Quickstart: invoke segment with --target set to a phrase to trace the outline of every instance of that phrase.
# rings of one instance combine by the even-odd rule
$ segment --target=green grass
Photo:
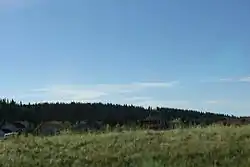
[[[129,167],[194,167],[250,167],[250,126],[238,127],[216,127],[202,128],[180,129],[171,131],[159,132],[150,131],[118,132],[113,132],[101,134],[67,134],[51,137],[20,137],[0,142],[0,166],[17,167],[27,166],[34,167],[36,166],[41,167],[68,167],[72,166],[77,167]]]

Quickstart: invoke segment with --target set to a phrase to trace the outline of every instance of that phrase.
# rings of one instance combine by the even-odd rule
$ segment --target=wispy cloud
[[[250,76],[245,76],[243,77],[239,77],[235,78],[237,77],[233,78],[221,78],[220,81],[223,82],[250,82]]]
[[[165,88],[169,88],[175,86],[180,83],[177,81],[173,81],[169,82],[136,82],[128,84],[99,84],[94,86],[95,89],[98,90],[104,90],[109,92],[118,93],[126,93],[138,91],[146,89]]]
[[[179,84],[179,82],[177,81],[174,81],[170,82],[143,82],[135,83],[132,85],[143,88],[160,87],[171,87],[177,84]]]
[[[127,84],[108,84],[86,85],[56,85],[48,86],[43,88],[33,89],[26,93],[23,97],[27,98],[31,98],[35,96],[40,97],[44,99],[52,99],[55,101],[90,101],[97,100],[97,101],[101,98],[107,96],[111,97],[109,96],[123,95],[124,99],[128,97],[124,95],[126,94],[131,94],[141,92],[145,90],[154,89],[165,89],[170,88],[175,86],[180,82],[174,81],[170,82],[138,82]]]
[[[224,100],[206,100],[205,103],[208,104],[214,104],[212,105],[217,104],[225,104],[227,102]]]
[[[177,93],[179,90],[179,82],[175,81],[169,82],[138,82],[126,84],[107,84],[85,85],[65,85],[59,84],[46,86],[35,89],[31,89],[27,91],[23,90],[25,89],[20,90],[11,92],[7,91],[4,93],[6,98],[12,97],[19,101],[23,101],[24,103],[31,102],[31,103],[38,102],[70,102],[74,101],[83,102],[99,102],[121,104],[131,104],[139,106],[148,107],[148,106],[155,107],[163,107],[178,108],[198,110],[203,111],[218,112],[222,112],[232,114],[247,113],[249,110],[248,100],[246,98],[244,101],[240,100],[231,99],[217,99],[215,96],[214,99],[205,99],[199,98],[191,100],[192,99],[183,99],[184,95],[178,98],[172,98],[170,94],[167,94],[168,90],[176,89]],[[248,82],[247,78],[242,77],[240,82]]]
[[[137,102],[140,101],[138,102],[143,101],[152,100],[152,98],[148,96],[133,96],[131,97],[126,97],[125,100],[129,102]]]
[[[217,82],[223,82],[221,83],[225,82],[229,82],[227,83],[232,82],[236,83],[239,82],[237,83],[242,82],[249,82],[250,84],[250,76],[244,76],[242,77],[231,77],[215,79],[210,79],[202,80],[201,82],[209,83],[212,82],[210,83]]]
[[[246,77],[243,77],[238,80],[241,82],[250,82],[250,76]]]
[[[135,101],[132,103],[139,106],[148,107],[150,106],[154,108],[157,107],[163,107],[178,108],[191,109],[191,105],[189,101],[187,100],[163,100],[153,99],[154,98],[150,99],[137,101]]]
[[[219,82],[233,82],[235,80],[232,78],[221,78],[220,77]]]

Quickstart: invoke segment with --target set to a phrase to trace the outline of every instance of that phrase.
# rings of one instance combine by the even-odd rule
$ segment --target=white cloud
[[[250,82],[250,76],[246,76],[242,77],[235,77],[221,78],[217,79],[219,78],[215,79],[216,78],[212,79],[208,80],[209,79],[203,80],[200,81],[202,82],[208,83],[211,82],[235,82],[233,83],[242,82]]]
[[[177,81],[174,81],[170,82],[149,82],[135,83],[132,85],[137,86],[143,88],[158,87],[171,87],[177,84],[179,84],[179,82]]]
[[[226,102],[222,100],[208,100],[206,101],[205,102],[205,103],[210,104],[225,104]]]
[[[131,104],[132,104],[145,107],[149,107],[149,106],[154,108],[157,107],[163,107],[178,108],[191,109],[191,105],[189,101],[187,100],[160,100],[152,98],[147,97],[143,98],[141,96],[141,99],[139,99],[135,100],[134,102],[132,97]]]
[[[24,103],[31,102],[70,102],[74,101],[83,102],[97,102],[121,104],[131,104],[139,106],[148,107],[148,106],[155,107],[163,107],[178,108],[198,110],[202,111],[219,112],[237,114],[237,111],[242,114],[246,113],[250,110],[246,99],[244,102],[232,100],[231,101],[220,99],[197,99],[196,101],[192,101],[188,99],[176,99],[170,98],[170,95],[164,96],[167,90],[173,87],[178,86],[178,82],[174,81],[172,82],[145,82],[143,83],[139,82],[127,84],[108,84],[86,85],[52,85],[26,91],[22,90],[11,92],[4,93],[7,98],[11,97],[15,97],[15,101],[23,101]],[[161,93],[156,95],[155,92]],[[156,88],[160,91],[155,91]],[[153,92],[152,94],[149,92]]]
[[[250,76],[246,77],[243,77],[238,80],[241,82],[250,82]]]
[[[100,99],[101,98],[106,97],[110,97],[115,98],[115,96],[120,95],[122,96],[124,101],[126,101],[127,96],[126,98],[125,94],[132,94],[138,92],[139,92],[150,89],[164,89],[169,88],[174,86],[179,83],[176,81],[172,81],[174,82],[139,82],[128,84],[108,84],[86,85],[58,85],[48,86],[43,88],[33,89],[28,92],[21,97],[27,99],[32,99],[32,97],[36,97],[41,101],[51,100],[56,101],[62,101],[66,102],[75,101],[99,101]],[[137,99],[133,99],[134,101]]]
[[[235,80],[232,78],[222,78],[220,79],[219,80],[219,81],[224,82],[233,82]]]
[[[250,82],[250,76],[245,76],[245,77],[231,78],[220,79],[220,81],[225,82]]]
[[[34,97],[38,97],[36,99],[39,101],[51,101],[49,102],[58,101],[68,102],[75,101],[81,101],[79,102],[91,101],[97,99],[102,96],[106,95],[106,93],[98,90],[89,89],[85,88],[77,87],[67,85],[65,86],[54,86],[46,88],[38,89],[34,89],[30,91],[23,96],[22,97],[26,99],[31,99],[28,101],[32,101]]]
[[[131,101],[134,102],[140,101],[151,100],[152,98],[151,97],[137,96],[131,96],[133,97],[125,98],[126,101],[131,102]]]
[[[180,82],[177,81],[174,81],[170,82],[136,82],[128,84],[99,84],[94,86],[95,89],[98,90],[104,90],[109,92],[118,93],[126,93],[138,91],[146,89],[159,88],[167,88],[175,86]]]

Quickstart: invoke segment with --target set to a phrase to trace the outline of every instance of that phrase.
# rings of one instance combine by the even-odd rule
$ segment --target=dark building
[[[166,120],[163,120],[160,114],[161,113],[159,113],[152,115],[151,113],[148,117],[141,121],[142,126],[145,128],[157,130],[158,128],[158,130],[162,129],[166,129],[167,128],[167,124]]]

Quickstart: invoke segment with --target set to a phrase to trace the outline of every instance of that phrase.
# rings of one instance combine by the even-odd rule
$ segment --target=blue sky
[[[150,105],[155,106],[196,109],[206,111],[232,114],[237,115],[250,115],[250,31],[250,2],[246,0],[211,0],[207,1],[193,0],[186,1],[182,0],[128,0],[124,1],[110,0],[74,0],[70,1],[54,0],[0,0],[0,77],[0,96],[28,102],[51,101],[82,101],[94,102],[98,101],[124,104],[125,103],[146,106]]]

